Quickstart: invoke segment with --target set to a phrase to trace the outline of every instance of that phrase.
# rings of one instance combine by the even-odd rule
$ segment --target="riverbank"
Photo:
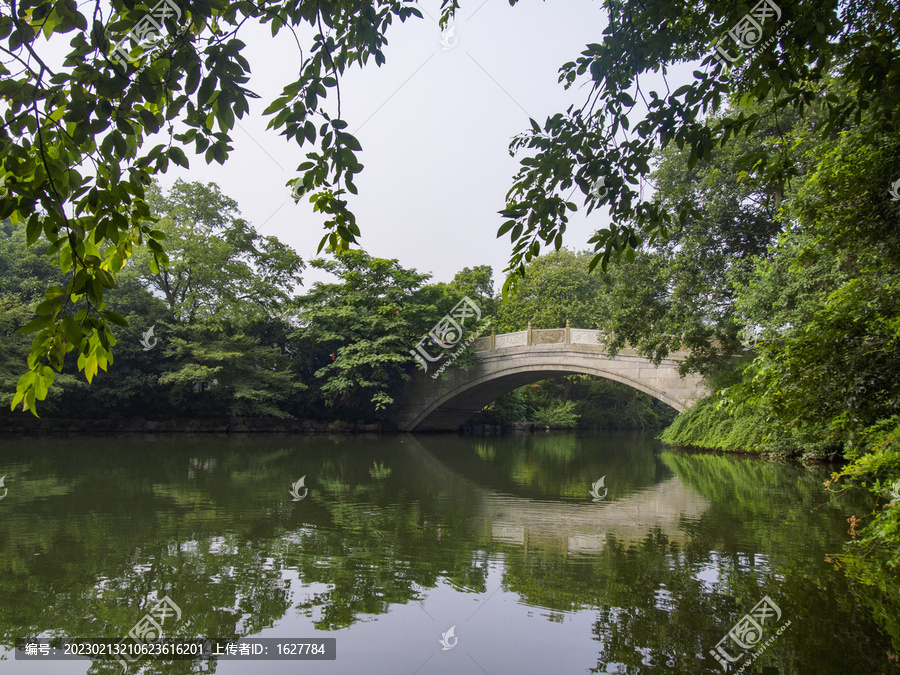
[[[728,406],[722,404],[722,399],[716,394],[699,401],[691,407],[681,412],[675,419],[659,436],[661,441],[671,446],[736,453],[745,453],[773,459],[797,459],[806,461],[846,462],[841,444],[824,432],[816,435],[774,426],[769,419],[769,412],[751,405]]]
[[[294,420],[260,417],[201,418],[179,418],[164,420],[150,420],[139,418],[116,418],[101,420],[36,418],[29,414],[0,416],[0,434],[107,433],[304,433],[308,434],[327,433],[395,433],[399,431],[395,424],[389,422]],[[505,424],[468,424],[461,426],[459,432],[465,435],[493,436],[514,432],[550,431],[551,427],[541,426],[529,421],[522,421]],[[552,428],[553,431],[574,431],[575,429]]]
[[[163,420],[148,420],[136,418],[126,418],[95,420],[37,418],[25,414],[0,417],[0,434],[88,433],[309,433],[381,433],[398,431],[390,422],[377,423],[336,421],[325,422],[313,420],[289,420],[259,417],[199,418],[187,418]]]
[[[897,555],[900,538],[900,442],[900,416],[896,415],[881,420],[852,434],[840,434],[840,428],[823,422],[820,427],[783,424],[770,411],[752,402],[733,403],[722,396],[714,394],[681,413],[659,437],[662,442],[675,447],[733,454],[749,453],[768,460],[796,459],[806,462],[833,461],[841,464],[824,483],[821,495],[842,495],[855,486],[870,492],[872,507],[865,509],[845,507],[850,538],[840,552],[829,553],[825,560],[837,569],[843,568],[848,578],[855,581],[854,592],[858,600],[867,604],[892,639],[895,652],[900,650],[900,586],[900,566]]]

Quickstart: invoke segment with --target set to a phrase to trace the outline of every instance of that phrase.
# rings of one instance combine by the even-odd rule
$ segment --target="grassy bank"
[[[841,465],[823,485],[823,489],[840,495],[857,486],[871,493],[871,512],[859,512],[859,506],[847,505],[848,539],[842,552],[825,558],[827,562],[843,570],[855,584],[857,598],[868,605],[876,618],[891,637],[895,651],[900,651],[900,479],[900,415],[888,417],[840,441],[826,429],[791,429],[779,424],[772,412],[758,403],[729,401],[727,389],[709,396],[681,413],[659,438],[664,442],[676,446],[753,453],[783,458],[839,460]]]
[[[661,441],[671,445],[720,450],[730,452],[743,452],[799,459],[840,461],[843,456],[842,444],[823,430],[793,429],[777,425],[773,422],[772,412],[758,403],[735,403],[722,393],[717,393],[698,401],[695,405],[679,414],[660,436]]]

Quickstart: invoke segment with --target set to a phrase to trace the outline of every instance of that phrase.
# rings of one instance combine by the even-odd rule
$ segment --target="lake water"
[[[484,437],[447,435],[343,436],[232,435],[82,436],[0,440],[0,583],[0,672],[16,675],[122,672],[115,662],[15,660],[13,646],[21,637],[122,638],[167,595],[180,613],[161,617],[166,637],[336,639],[335,661],[141,660],[134,673],[340,673],[367,675],[646,673],[724,673],[711,651],[745,673],[841,674],[889,672],[889,644],[826,555],[840,553],[851,515],[864,515],[871,507],[861,496],[828,494],[821,487],[833,467],[806,467],[743,458],[667,450],[648,433],[545,434]]]

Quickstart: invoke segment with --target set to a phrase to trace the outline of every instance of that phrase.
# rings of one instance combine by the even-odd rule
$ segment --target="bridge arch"
[[[429,374],[419,371],[406,388],[395,407],[395,420],[399,428],[405,431],[454,430],[496,398],[521,386],[556,376],[576,374],[588,374],[622,383],[645,393],[681,411],[695,398],[702,395],[700,377],[696,375],[680,376],[678,367],[683,354],[674,354],[657,365],[628,348],[611,358],[599,343],[599,331],[566,328],[541,331],[526,331],[482,338],[473,345],[481,358],[481,362],[468,371],[454,369],[449,379],[432,379]]]

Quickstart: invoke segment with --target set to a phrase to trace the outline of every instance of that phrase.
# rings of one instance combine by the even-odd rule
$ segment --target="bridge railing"
[[[540,345],[545,344],[575,344],[597,346],[601,335],[601,331],[592,329],[582,329],[572,328],[567,320],[566,328],[540,329],[533,329],[529,321],[527,330],[501,334],[494,334],[476,339],[472,344],[474,351],[479,352],[488,352],[510,347]]]

